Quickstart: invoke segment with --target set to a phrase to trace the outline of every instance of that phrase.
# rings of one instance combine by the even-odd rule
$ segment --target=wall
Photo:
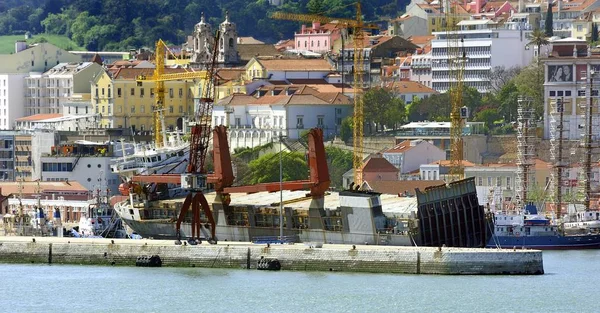
[[[333,248],[311,248],[303,245],[277,246],[269,247],[258,245],[220,245],[176,246],[171,243],[159,245],[151,241],[147,245],[142,241],[125,244],[118,240],[112,245],[109,240],[98,239],[85,243],[80,239],[70,238],[69,243],[56,240],[50,243],[38,237],[36,242],[0,242],[0,262],[9,263],[32,263],[120,265],[133,266],[138,256],[160,255],[163,266],[254,269],[260,257],[279,259],[283,270],[304,271],[328,271],[425,274],[544,274],[542,252],[534,250],[516,250],[443,248],[441,252],[436,248],[391,247],[359,246],[355,249],[349,246],[337,246]]]
[[[421,142],[415,146],[405,152],[405,156],[402,168],[401,169],[401,173],[408,173],[413,171],[418,170],[421,164],[428,164],[437,161],[446,159],[446,152],[427,142]]]
[[[0,81],[3,85],[0,85],[0,129],[12,129],[16,119],[20,118],[25,116],[24,81],[25,74],[9,74],[5,75],[0,75]],[[3,60],[1,63],[6,61]]]
[[[81,56],[74,55],[51,44],[47,43],[40,43],[35,46],[17,53],[2,55],[2,62],[0,62],[0,73],[18,73],[43,72],[62,62],[81,62]]]
[[[43,181],[59,180],[63,182],[66,178],[70,181],[77,181],[87,189],[93,191],[99,189],[103,191],[107,188],[110,188],[113,194],[118,193],[118,186],[120,182],[117,174],[111,172],[110,167],[110,161],[113,157],[81,157],[71,172],[62,171],[58,172],[42,171],[42,177]],[[41,163],[75,163],[78,157],[41,157]]]

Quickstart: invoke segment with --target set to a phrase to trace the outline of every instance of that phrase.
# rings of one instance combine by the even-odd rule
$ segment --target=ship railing
[[[288,244],[292,243],[299,242],[299,240],[298,236],[284,236],[280,238],[279,236],[256,236],[252,238],[252,243],[257,244]]]

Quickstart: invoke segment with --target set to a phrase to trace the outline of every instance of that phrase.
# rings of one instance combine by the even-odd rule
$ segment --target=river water
[[[150,268],[48,265],[24,265],[0,264],[0,312],[238,312],[494,312],[600,312],[596,287],[600,279],[600,251],[557,251],[544,253],[545,276],[444,276],[298,272],[268,272],[252,270],[233,270],[190,268]]]

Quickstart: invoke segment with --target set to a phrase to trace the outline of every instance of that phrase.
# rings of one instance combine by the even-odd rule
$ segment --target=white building
[[[465,62],[463,80],[465,85],[475,88],[480,92],[489,92],[490,77],[491,69],[497,66],[512,67],[523,67],[528,65],[532,62],[535,48],[527,46],[529,40],[527,35],[529,31],[498,28],[497,23],[491,20],[481,19],[483,20],[465,20],[458,23],[460,29],[457,33],[463,41],[457,40],[456,44],[466,55],[466,61],[457,60],[456,62]],[[449,61],[449,49],[448,34],[444,32],[434,32],[435,38],[432,42],[432,88],[440,92],[445,92],[449,89],[451,80]],[[450,48],[454,47],[451,42]]]
[[[90,94],[91,90],[91,82],[97,74],[103,71],[102,66],[93,62],[86,62],[82,63],[61,63],[42,74],[36,73],[31,75],[25,79],[25,110],[26,115],[43,114],[63,113],[63,104],[74,99],[75,94]],[[80,100],[80,97],[76,97],[75,100]]]
[[[422,164],[427,164],[441,160],[445,160],[446,156],[446,152],[427,141],[423,140],[414,140],[412,141],[406,140],[392,148],[387,150],[383,153],[383,157],[400,170],[400,175],[406,174],[418,170]],[[430,179],[439,179],[439,177],[429,178]]]
[[[93,128],[97,128],[99,123],[99,115],[95,114],[73,115],[49,114],[37,114],[17,119],[15,122],[15,129],[26,131],[40,130],[57,131],[78,131]]]
[[[353,102],[350,98],[340,93],[331,94],[314,92],[314,94],[296,94],[266,95],[256,98],[252,96],[236,94],[220,100],[214,105],[213,114],[214,125],[224,125],[229,126],[229,146],[232,151],[236,148],[250,147],[250,148],[277,141],[281,134],[293,140],[298,139],[307,131],[312,128],[318,127],[323,129],[325,139],[331,138],[339,132],[339,127],[343,118],[351,114]]]
[[[110,144],[105,144],[79,140],[72,144],[54,147],[54,151],[49,154],[42,155],[41,160],[41,177],[42,181],[77,181],[87,189],[91,191],[110,189],[112,194],[117,194],[120,180],[117,174],[113,173],[110,169],[111,159],[115,158],[110,152]]]
[[[411,63],[410,80],[422,84],[426,86],[431,87],[432,83],[432,53],[430,48],[427,52],[421,50],[420,53],[417,50],[417,54],[412,55],[411,59],[412,59]]]
[[[0,56],[0,129],[11,129],[14,124],[15,119],[22,117],[26,114],[24,97],[24,80],[30,72],[42,72],[61,62],[78,62],[80,57],[69,53],[48,43],[40,43],[29,47],[25,42],[18,41],[15,45],[15,53]]]
[[[437,91],[422,84],[414,81],[400,81],[389,84],[388,87],[395,94],[407,104],[411,104],[414,99],[423,99],[438,93]]]

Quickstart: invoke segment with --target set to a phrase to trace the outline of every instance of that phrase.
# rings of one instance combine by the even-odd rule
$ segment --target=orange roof
[[[81,191],[83,192],[88,190],[78,182],[74,181],[64,182],[45,182],[39,182],[40,192],[51,191]],[[12,182],[0,182],[1,195],[6,195],[15,194],[19,193],[19,184]],[[38,182],[23,182],[23,194],[33,194],[37,193]]]
[[[400,195],[404,194],[405,192],[409,195],[415,195],[415,189],[419,188],[418,189],[422,191],[427,187],[443,185],[446,183],[441,180],[402,180],[398,181],[378,181],[366,182],[373,191],[385,194],[389,194]]]
[[[407,39],[416,45],[422,46],[431,42],[431,40],[435,38],[435,36],[431,35],[425,35],[423,36],[412,36]]]
[[[394,82],[385,86],[388,88],[401,94],[412,93],[430,93],[435,94],[439,93],[435,90],[418,82],[412,81],[401,81],[397,82]]]
[[[411,146],[411,144],[410,140],[405,140],[398,144],[394,147],[385,151],[385,153],[403,153],[409,150],[415,146]]]
[[[138,76],[143,75],[149,78],[153,75],[155,69],[151,68],[119,68],[114,74],[113,79],[131,80],[135,80]],[[164,71],[165,74],[178,73],[182,73],[187,71],[182,68],[165,68]]]
[[[16,119],[16,121],[37,121],[49,119],[54,118],[62,117],[64,115],[55,113],[56,114],[37,114],[24,117]]]
[[[399,169],[393,165],[387,160],[378,154],[369,158],[362,167],[362,173],[373,172],[399,172]]]
[[[334,70],[333,66],[329,64],[326,60],[322,59],[263,59],[257,58],[257,60],[266,70],[275,71],[332,71]]]
[[[240,79],[245,72],[245,69],[241,68],[222,68],[217,70],[216,75],[220,78],[227,81],[236,80]]]

